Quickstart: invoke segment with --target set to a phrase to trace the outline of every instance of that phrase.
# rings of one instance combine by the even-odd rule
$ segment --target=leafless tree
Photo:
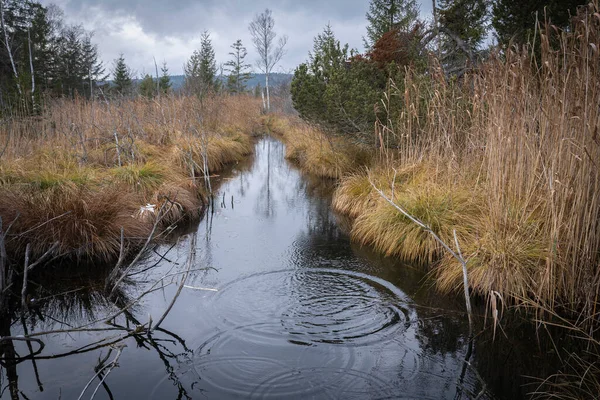
[[[277,45],[273,44],[277,34],[273,31],[275,23],[271,10],[266,9],[263,13],[256,15],[249,27],[250,32],[252,36],[252,40],[259,56],[257,63],[258,69],[266,75],[265,80],[266,92],[267,96],[266,109],[270,111],[269,76],[273,68],[281,59],[285,53],[285,46],[288,39],[286,35],[280,37]]]

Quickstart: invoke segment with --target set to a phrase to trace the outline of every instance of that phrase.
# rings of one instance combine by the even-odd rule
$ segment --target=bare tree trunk
[[[267,103],[267,110],[269,113],[270,109],[270,100],[269,83],[269,74],[267,71],[266,78],[266,85]]]
[[[33,63],[31,42],[30,31],[29,28],[27,32],[28,34],[28,40],[29,60],[30,66],[31,80],[32,86],[31,85],[31,90],[32,110],[35,112],[37,108],[36,106],[35,97],[35,80]]]
[[[90,100],[93,101],[93,79],[91,69],[91,63],[88,67],[89,80],[90,88]],[[92,112],[92,119],[93,117],[93,110]]]
[[[4,292],[7,286],[7,276],[6,271],[8,264],[7,260],[7,256],[5,248],[5,235],[3,229],[2,223],[2,219],[0,216],[0,313],[5,309],[4,304]]]
[[[22,95],[22,91],[19,83],[19,79],[11,49],[5,24],[4,19],[4,6],[3,1],[0,1],[0,22],[4,35],[5,43],[15,78],[18,91],[19,95]]]
[[[155,57],[153,57],[155,66],[156,79],[157,97],[161,98],[160,97],[160,85],[158,69]]]
[[[438,60],[441,59],[441,53],[440,42],[438,26],[438,15],[436,7],[436,0],[432,0],[432,9],[434,21],[434,26],[437,43],[437,54]]]

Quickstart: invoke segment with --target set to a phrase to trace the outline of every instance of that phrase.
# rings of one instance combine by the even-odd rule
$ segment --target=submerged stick
[[[186,288],[196,290],[207,291],[211,291],[218,292],[218,289],[214,288],[209,288],[197,287],[186,285],[183,286]]]
[[[158,328],[164,320],[171,310],[180,294],[186,281],[190,271],[194,263],[196,254],[196,246],[197,232],[195,231],[192,235],[190,242],[190,246],[187,263],[187,268],[176,293],[173,299],[168,307],[163,314],[154,327],[149,327],[149,330],[154,330]]]
[[[91,384],[94,380],[96,378],[106,369],[110,368],[109,372],[116,366],[122,352],[124,346],[120,347],[117,354],[111,363],[101,367],[92,377],[88,382],[80,394],[77,400],[81,400],[83,396]],[[108,372],[102,379],[98,387],[102,383],[108,374]],[[93,392],[91,399],[93,398],[98,388]]]
[[[25,251],[25,257],[23,273],[23,282],[22,286],[21,295],[22,310],[28,310],[26,295],[27,291],[28,275],[29,267],[30,247],[30,243],[27,243]]]
[[[135,266],[144,253],[148,247],[150,243],[153,238],[157,228],[163,218],[165,214],[163,211],[167,203],[165,202],[161,207],[158,212],[156,220],[149,235],[148,236],[142,248],[121,275],[119,279],[117,279],[113,286],[109,295],[109,298],[113,296],[114,292],[118,286],[125,278],[128,274],[131,269]],[[112,282],[117,276],[119,272],[120,266],[119,262],[117,264],[109,276],[106,283],[106,290],[110,286]],[[121,253],[119,259],[122,264],[122,259],[123,253]],[[123,241],[120,246],[123,247]]]

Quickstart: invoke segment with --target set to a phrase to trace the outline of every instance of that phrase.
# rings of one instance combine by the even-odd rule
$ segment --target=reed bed
[[[126,99],[109,102],[74,100],[54,100],[40,117],[7,118],[0,127],[0,142],[4,147],[0,160],[0,214],[5,226],[13,223],[6,240],[7,250],[21,258],[24,246],[30,244],[33,256],[42,254],[56,242],[55,256],[109,260],[120,253],[122,228],[127,246],[142,243],[150,233],[156,220],[160,219],[160,230],[179,220],[199,216],[209,194],[204,179],[229,164],[240,160],[253,150],[251,136],[261,132],[260,105],[254,98],[243,96],[212,97],[201,100],[196,98],[168,96],[153,100],[141,99]]]
[[[390,193],[394,184],[394,201],[430,225],[437,234],[453,243],[451,233],[456,230],[468,265],[469,281],[476,294],[487,296],[493,289],[508,301],[542,310],[572,310],[588,323],[598,322],[600,288],[600,102],[600,10],[596,1],[580,9],[570,31],[561,31],[549,25],[537,33],[541,38],[540,57],[531,47],[507,49],[502,55],[494,55],[461,81],[448,81],[435,66],[426,78],[407,71],[405,81],[397,87],[395,95],[404,99],[403,113],[391,125],[379,125],[377,132],[382,143],[396,143],[381,152],[379,166],[343,178],[334,197],[334,208],[356,218],[351,236],[364,243],[370,243],[386,253],[426,262],[433,260],[433,274],[440,290],[449,291],[462,289],[462,269],[451,256],[446,256],[427,235],[412,231],[411,223],[377,198],[370,187],[369,177],[380,188]]]

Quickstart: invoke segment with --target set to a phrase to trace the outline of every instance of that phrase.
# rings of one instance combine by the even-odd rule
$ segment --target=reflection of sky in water
[[[423,291],[423,274],[350,243],[346,235],[341,232],[329,207],[334,182],[304,178],[284,160],[285,147],[271,138],[258,141],[253,162],[234,166],[234,178],[224,180],[215,199],[215,206],[198,225],[197,266],[212,269],[193,273],[187,284],[194,287],[217,288],[219,292],[185,289],[162,327],[169,331],[154,333],[154,341],[128,338],[119,365],[106,380],[115,398],[177,398],[183,396],[213,398],[454,398],[465,352],[466,318],[459,312],[441,312],[434,307],[463,310],[461,303]],[[67,357],[38,361],[36,366],[45,390],[39,392],[30,362],[18,364],[19,387],[29,398],[76,398],[93,373],[93,368],[103,348]],[[67,303],[54,299],[42,311],[48,316],[34,330],[57,328],[62,325],[49,317],[79,323],[113,307],[106,304],[97,291]],[[119,316],[117,323],[134,325],[148,321],[148,313],[157,320],[171,300],[176,288],[172,286],[146,297],[127,319]],[[63,353],[109,335],[94,332],[46,337],[45,355]],[[140,293],[147,284],[174,265],[164,261],[155,268],[135,276],[122,295],[122,303]],[[184,237],[166,257],[183,269],[189,242]],[[473,373],[469,370],[462,385],[475,393],[480,389]],[[159,260],[154,253],[143,262],[140,269]],[[17,343],[19,354],[26,354],[28,349]],[[158,252],[165,251],[171,245],[162,245]],[[20,331],[16,323],[12,334]]]

